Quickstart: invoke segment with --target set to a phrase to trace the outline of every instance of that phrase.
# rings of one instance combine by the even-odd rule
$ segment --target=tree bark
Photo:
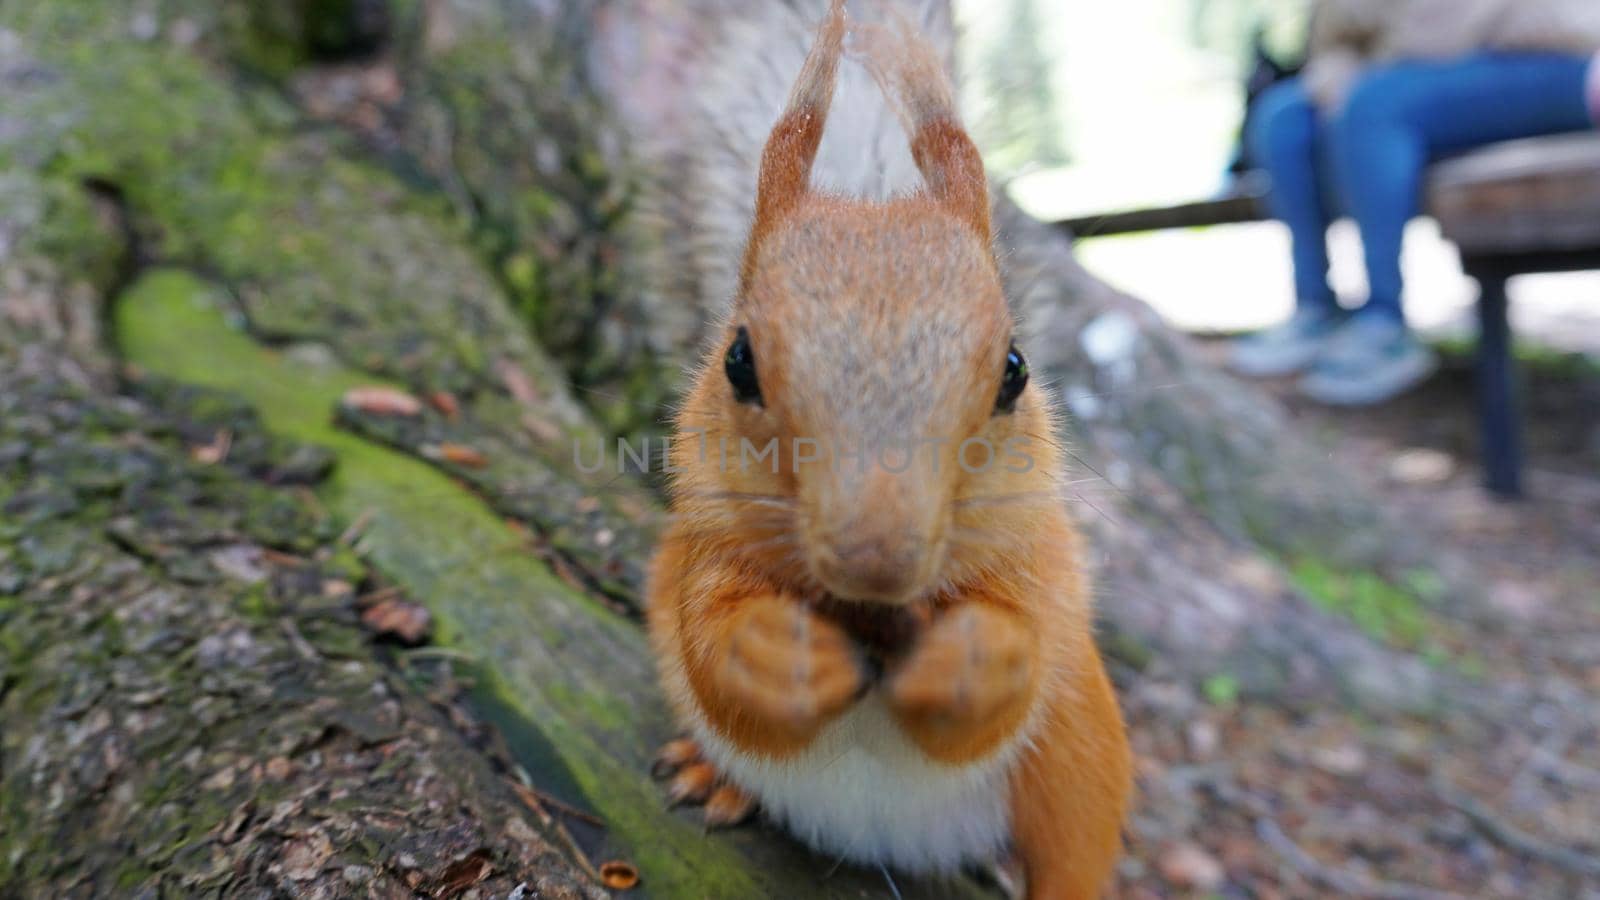
[[[0,893],[8,897],[227,894],[302,896],[510,895],[514,890],[567,899],[606,896],[542,809],[520,797],[507,758],[486,754],[448,699],[438,706],[383,661],[357,621],[354,595],[369,575],[337,538],[340,529],[291,485],[326,471],[327,452],[274,438],[239,404],[151,383],[147,399],[117,393],[114,364],[99,333],[101,299],[124,251],[114,227],[85,194],[14,172],[5,178],[0,265],[0,594]],[[197,454],[226,434],[219,456]]]

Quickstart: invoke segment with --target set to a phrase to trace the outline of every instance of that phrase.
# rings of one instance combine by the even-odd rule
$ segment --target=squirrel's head
[[[682,420],[686,427],[705,432],[699,443],[679,441],[676,461],[689,472],[677,482],[681,507],[718,520],[710,530],[731,531],[741,551],[800,587],[849,600],[907,604],[980,573],[1003,568],[1030,536],[1017,505],[1052,501],[1057,463],[1048,406],[1013,341],[1013,323],[992,249],[987,185],[978,152],[956,119],[948,82],[933,50],[907,31],[857,33],[869,65],[903,115],[926,190],[882,204],[812,193],[808,178],[824,125],[845,27],[842,4],[836,2],[762,158],[757,208],[731,316]]]

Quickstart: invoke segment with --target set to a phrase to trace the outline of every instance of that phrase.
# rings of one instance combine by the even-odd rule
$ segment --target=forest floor
[[[1529,364],[1529,499],[1512,505],[1493,501],[1479,488],[1470,358],[1448,355],[1444,369],[1422,388],[1382,409],[1354,412],[1327,410],[1296,398],[1291,382],[1268,384],[1302,425],[1323,433],[1333,451],[1367,473],[1397,510],[1446,554],[1453,554],[1480,575],[1487,599],[1481,608],[1452,609],[1447,599],[1422,641],[1427,653],[1444,655],[1496,700],[1444,710],[1436,719],[1373,721],[1337,709],[1287,710],[1231,697],[1226,682],[1200,691],[1143,677],[1128,679],[1122,692],[1141,758],[1142,799],[1120,888],[1126,897],[1600,897],[1600,734],[1595,699],[1600,693],[1600,425],[1600,373],[1582,363],[1547,359]],[[1301,584],[1324,575],[1307,571]]]

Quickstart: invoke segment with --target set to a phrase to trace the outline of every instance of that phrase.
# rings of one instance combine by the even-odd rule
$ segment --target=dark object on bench
[[[1304,51],[1299,61],[1289,62],[1279,59],[1268,45],[1266,23],[1258,22],[1251,39],[1251,66],[1243,85],[1244,113],[1232,158],[1227,171],[1234,176],[1244,175],[1254,168],[1249,159],[1244,136],[1250,132],[1257,102],[1266,92],[1278,84],[1298,76],[1304,69]],[[1308,34],[1305,43],[1310,43]]]
[[[1506,286],[1509,279],[1523,274],[1600,269],[1600,134],[1581,133],[1497,144],[1436,164],[1429,173],[1425,210],[1439,221],[1443,234],[1460,248],[1464,270],[1480,284],[1478,364],[1482,442],[1487,487],[1501,497],[1518,497],[1522,491],[1522,448]],[[1257,173],[1246,173],[1232,194],[1213,200],[1158,209],[1136,210],[1068,220],[1056,224],[1080,238],[1154,230],[1239,223],[1265,219],[1263,184]]]
[[[1237,177],[1230,192],[1216,198],[1171,206],[1120,211],[1065,220],[1055,223],[1078,239],[1141,232],[1255,222],[1268,218],[1265,208],[1265,191],[1270,179],[1261,171],[1248,171]]]
[[[1600,134],[1581,134],[1503,143],[1439,164],[1430,173],[1426,208],[1440,223],[1443,234],[1460,248],[1465,272],[1479,282],[1480,341],[1478,355],[1483,450],[1487,484],[1494,493],[1512,498],[1521,494],[1522,447],[1506,288],[1509,278],[1532,273],[1600,269]]]

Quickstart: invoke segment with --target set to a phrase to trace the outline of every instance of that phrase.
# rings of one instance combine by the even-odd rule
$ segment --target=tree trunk
[[[1065,434],[1080,467],[1076,508],[1102,556],[1098,592],[1113,646],[1129,662],[1151,661],[1192,677],[1227,672],[1254,694],[1311,700],[1333,691],[1372,708],[1426,710],[1438,699],[1438,677],[1418,660],[1387,649],[1347,622],[1311,607],[1297,592],[1291,573],[1307,564],[1399,585],[1431,585],[1440,581],[1424,548],[1318,448],[1290,428],[1280,408],[1262,394],[1209,367],[1147,307],[1091,278],[1073,259],[1069,238],[1028,217],[1003,197],[997,197],[998,242],[1010,300],[1022,321],[1032,368],[1062,392],[1069,418]],[[654,308],[698,311],[687,328],[677,318],[641,317],[653,346],[675,348],[675,358],[687,364],[701,337],[698,325],[713,320],[735,288],[734,274],[754,202],[752,189],[767,126],[777,115],[823,2],[730,5],[716,0],[642,5],[602,18],[591,52],[596,82],[608,98],[645,174],[636,230],[657,258],[648,273]],[[951,17],[945,0],[920,0],[926,31],[953,56]],[[1439,598],[1407,586],[1393,592],[1407,612]]]
[[[27,894],[153,891],[506,893],[523,883],[538,897],[593,894],[593,862],[617,856],[637,864],[650,897],[888,895],[878,872],[839,872],[761,828],[706,837],[688,814],[666,811],[646,772],[653,748],[673,735],[637,621],[645,559],[662,514],[657,497],[632,473],[582,471],[572,449],[655,430],[742,238],[757,143],[714,120],[732,90],[727,67],[807,31],[818,4],[644,3],[398,0],[386,6],[383,54],[358,66],[305,66],[306,57],[347,49],[337,28],[260,20],[245,3],[0,3],[0,269],[0,403],[0,713],[0,882]],[[1066,239],[1000,203],[1009,288],[1045,376],[1063,387],[1085,473],[1081,518],[1095,540],[1109,649],[1121,660],[1201,679],[1225,673],[1256,693],[1314,701],[1335,693],[1383,709],[1428,707],[1440,685],[1416,658],[1307,603],[1290,574],[1304,563],[1401,582],[1426,560],[1358,489],[1292,432],[1269,401],[1208,370],[1140,304],[1105,289],[1075,266]],[[427,606],[436,622],[436,669],[470,677],[474,706],[495,724],[533,784],[532,803],[355,630],[349,588],[370,577]],[[423,399],[417,410],[344,402],[353,388],[385,385]],[[972,883],[911,884],[915,896],[972,896]],[[641,260],[677,262],[670,280]]]

